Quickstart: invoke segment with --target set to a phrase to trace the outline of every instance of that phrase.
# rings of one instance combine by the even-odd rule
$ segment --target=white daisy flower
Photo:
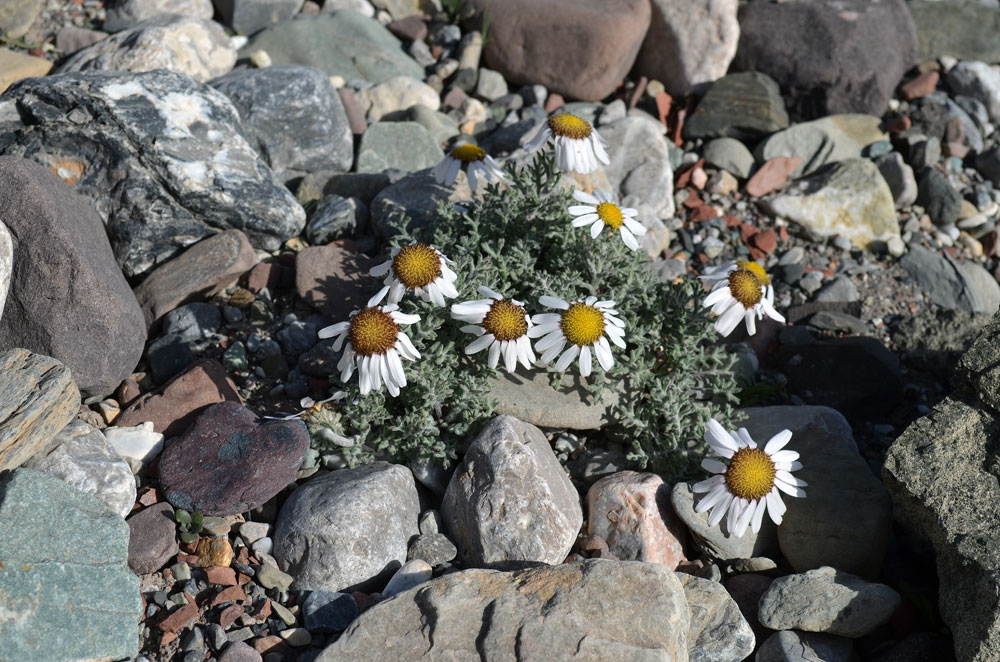
[[[488,360],[491,368],[496,368],[502,355],[507,372],[513,373],[519,361],[526,369],[530,369],[536,357],[531,347],[528,333],[532,324],[520,301],[505,298],[500,294],[488,288],[481,286],[476,290],[486,298],[451,305],[451,312],[454,319],[471,323],[461,327],[461,331],[480,336],[465,348],[466,354],[473,354],[489,347]]]
[[[349,320],[320,329],[317,336],[322,339],[337,337],[333,347],[334,351],[340,351],[346,338],[347,343],[337,367],[341,372],[341,381],[346,383],[358,367],[361,396],[380,389],[383,383],[394,398],[407,383],[400,358],[415,360],[421,356],[407,335],[399,329],[399,324],[413,324],[421,319],[418,315],[400,313],[394,304],[379,306],[389,289],[386,285],[369,300],[365,308],[352,312]]]
[[[572,221],[573,227],[582,227],[590,224],[590,234],[595,239],[605,226],[609,228],[611,233],[620,230],[621,237],[625,245],[632,250],[637,250],[639,245],[635,235],[640,236],[646,234],[646,228],[633,219],[639,212],[633,208],[621,208],[614,204],[612,194],[595,191],[593,195],[582,191],[576,190],[573,195],[574,199],[585,204],[572,206],[568,208],[569,213],[578,217]]]
[[[554,137],[556,165],[563,171],[574,171],[585,174],[599,168],[598,161],[608,166],[610,160],[606,151],[606,143],[588,121],[577,116],[564,112],[549,117],[538,132],[525,148],[530,153],[538,150],[547,142],[550,137]]]
[[[398,303],[407,290],[411,290],[425,301],[430,301],[439,306],[446,306],[444,297],[453,298],[459,296],[454,284],[457,276],[448,265],[453,263],[437,250],[423,243],[415,242],[392,251],[391,259],[370,269],[370,276],[379,277],[388,272],[383,284],[389,287],[388,303],[392,305]]]
[[[495,160],[481,148],[473,144],[467,144],[456,147],[432,170],[432,174],[437,182],[449,186],[454,183],[460,169],[465,166],[471,191],[475,193],[479,177],[485,179],[488,183],[492,183],[494,177],[499,180],[505,179],[502,170]]]
[[[740,321],[744,321],[749,335],[754,335],[756,331],[756,320],[762,319],[765,315],[783,324],[786,320],[773,306],[774,293],[770,278],[758,263],[750,261],[740,261],[720,267],[700,278],[715,281],[712,290],[702,303],[702,307],[711,307],[711,314],[718,316],[713,327],[723,336],[727,336],[739,325]]]
[[[563,312],[534,315],[531,320],[535,325],[527,331],[530,338],[542,338],[535,345],[535,351],[541,354],[541,362],[549,363],[562,352],[555,366],[557,371],[564,372],[579,355],[580,374],[585,377],[590,375],[592,367],[592,352],[605,372],[613,366],[614,360],[609,343],[609,339],[622,349],[626,347],[624,340],[624,321],[617,317],[618,313],[614,308],[615,301],[598,301],[597,297],[593,296],[570,303],[564,300],[549,296],[541,296],[538,303]],[[563,351],[568,342],[570,347]]]
[[[750,524],[754,533],[759,532],[765,510],[776,525],[780,525],[786,508],[779,492],[795,497],[805,497],[806,482],[793,476],[790,472],[800,469],[799,452],[781,449],[791,440],[792,434],[787,428],[773,436],[761,451],[744,427],[729,434],[715,419],[708,419],[705,438],[713,452],[728,462],[706,457],[701,466],[715,475],[692,486],[693,493],[708,492],[695,508],[696,513],[702,513],[712,508],[708,526],[715,527],[726,514],[726,528],[730,534],[741,538]]]

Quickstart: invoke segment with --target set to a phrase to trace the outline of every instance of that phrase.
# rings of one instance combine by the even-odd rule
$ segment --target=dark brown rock
[[[123,411],[116,420],[116,425],[125,427],[138,425],[145,421],[152,421],[156,432],[161,432],[167,438],[181,434],[208,406],[224,401],[241,402],[236,386],[226,374],[221,364],[216,359],[203,359],[194,363],[155,392],[145,394]]]
[[[381,286],[381,281],[368,276],[368,270],[379,262],[355,251],[353,242],[349,240],[338,240],[324,246],[307,248],[298,253],[296,264],[296,287],[300,297],[334,321],[346,320],[351,312],[364,306],[367,301]]]
[[[176,534],[176,526],[173,509],[169,503],[161,502],[132,515],[126,520],[130,530],[128,557],[129,567],[137,574],[145,574],[157,571],[179,552]]]
[[[159,464],[161,486],[168,501],[176,507],[209,515],[225,516],[241,513],[260,506],[293,481],[309,446],[309,434],[301,420],[274,420],[262,421],[251,411],[239,403],[227,401],[212,405],[203,412],[189,429],[164,451]]]

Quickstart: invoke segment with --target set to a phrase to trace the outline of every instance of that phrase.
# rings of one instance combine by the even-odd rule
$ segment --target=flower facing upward
[[[773,306],[773,285],[763,268],[754,261],[741,261],[722,266],[701,278],[715,281],[712,290],[702,303],[702,307],[711,307],[711,313],[717,316],[714,326],[721,335],[728,336],[739,324],[741,320],[745,322],[748,334],[753,335],[756,331],[756,320],[762,319],[765,315],[781,323],[786,320]]]
[[[437,182],[449,186],[454,182],[460,169],[465,167],[471,191],[475,193],[478,183],[478,178],[481,177],[491,183],[495,177],[500,180],[504,179],[503,171],[492,157],[487,154],[482,148],[472,144],[467,144],[456,147],[431,171]]]
[[[590,234],[595,239],[604,227],[609,227],[611,234],[619,230],[623,243],[632,250],[637,250],[639,245],[635,235],[645,235],[647,229],[633,219],[639,213],[634,208],[621,208],[614,204],[611,194],[595,191],[593,195],[578,190],[573,193],[574,199],[585,204],[572,206],[568,208],[569,213],[577,217],[572,223],[573,227],[582,227],[590,224]]]
[[[540,353],[542,362],[549,363],[562,352],[555,366],[556,371],[564,372],[578,355],[581,376],[589,376],[592,369],[592,352],[605,372],[615,364],[608,339],[624,350],[624,322],[616,316],[618,312],[613,308],[615,301],[600,301],[594,296],[571,303],[551,296],[541,296],[538,301],[543,305],[563,312],[540,314],[532,317],[532,322],[537,324],[528,331],[529,338],[542,338],[535,345],[535,351]],[[570,348],[563,351],[568,343]]]
[[[455,304],[451,307],[452,318],[471,323],[462,327],[461,331],[479,336],[465,348],[466,354],[473,354],[489,347],[488,360],[491,368],[496,368],[500,357],[503,357],[506,370],[510,373],[515,372],[518,361],[528,370],[535,360],[535,355],[531,348],[528,332],[531,327],[531,322],[520,301],[505,298],[495,291],[482,286],[476,289],[482,295],[487,298]]]
[[[709,419],[706,426],[705,439],[714,453],[729,461],[725,462],[712,458],[704,458],[701,466],[715,475],[694,485],[691,490],[695,493],[707,492],[694,510],[700,514],[712,508],[708,526],[715,527],[726,514],[726,528],[730,534],[742,538],[749,524],[755,534],[759,532],[765,510],[774,523],[780,525],[786,508],[779,492],[796,497],[804,497],[806,482],[793,476],[791,472],[801,468],[798,452],[783,449],[793,435],[787,428],[773,436],[761,450],[744,427],[729,434],[715,419]]]
[[[425,301],[430,301],[439,306],[445,306],[445,297],[452,298],[457,297],[458,293],[454,286],[457,276],[447,265],[451,262],[435,249],[425,244],[415,242],[394,250],[390,260],[371,268],[370,275],[376,277],[389,273],[384,280],[384,285],[389,286],[388,304],[395,304],[399,302],[406,291],[411,290]]]
[[[526,146],[527,152],[534,152],[541,148],[551,136],[554,140],[556,164],[562,171],[574,171],[585,174],[599,168],[598,161],[606,165],[611,163],[605,148],[606,143],[588,121],[566,112],[550,116],[532,140]]]
[[[400,357],[413,361],[420,357],[408,336],[398,328],[400,324],[412,324],[420,320],[418,315],[402,314],[394,304],[379,306],[389,289],[387,285],[368,301],[366,308],[352,312],[349,320],[322,329],[317,333],[320,339],[337,337],[332,350],[339,351],[347,343],[337,367],[341,372],[341,381],[347,383],[357,366],[359,373],[360,395],[380,390],[383,383],[394,398],[407,382]]]

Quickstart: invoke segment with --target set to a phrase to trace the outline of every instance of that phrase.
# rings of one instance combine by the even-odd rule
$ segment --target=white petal
[[[488,354],[488,363],[491,368],[496,368],[500,357],[501,351],[501,347],[500,343],[495,343],[490,346]]]
[[[765,453],[773,457],[774,454],[779,451],[790,441],[792,434],[790,430],[785,429],[773,436],[766,444],[764,448]]]
[[[393,377],[396,384],[400,387],[406,386],[407,382],[401,360],[399,355],[395,349],[391,349],[386,353],[387,364],[390,372]]]
[[[517,360],[517,351],[516,342],[511,340],[512,341],[506,341],[506,346],[502,348],[504,357],[505,367],[508,373],[512,373],[516,370]]]
[[[724,477],[716,475],[705,480],[698,482],[691,486],[691,491],[694,493],[707,492],[714,491],[715,487],[724,486]]]
[[[372,297],[369,300],[367,304],[368,307],[373,307],[378,305],[385,296],[389,289],[388,287],[383,287]]]
[[[557,309],[566,310],[569,308],[569,303],[562,299],[550,296],[544,295],[539,297],[539,303],[544,306]]]
[[[727,513],[733,503],[734,499],[733,495],[727,492],[726,491],[724,498],[716,504],[712,510],[708,523],[710,527],[714,527],[719,524],[719,523]]]
[[[420,316],[416,314],[406,314],[396,311],[390,312],[390,317],[399,324],[410,325],[420,321]]]
[[[535,350],[539,352],[544,352],[555,345],[566,341],[562,331],[557,328],[544,337],[535,344]],[[542,327],[534,327],[538,329]]]
[[[578,356],[580,348],[574,344],[564,352],[557,362],[555,366],[556,371],[561,372],[565,372],[574,359]]]
[[[605,225],[602,220],[597,220],[591,225],[590,232],[592,238],[596,238],[604,227]]]
[[[571,214],[575,216],[583,215],[588,214],[596,214],[595,207],[591,205],[573,205],[566,210]]]
[[[351,324],[348,320],[344,322],[340,322],[333,325],[322,328],[317,333],[318,338],[323,339],[330,338],[345,333]]]
[[[485,329],[481,326],[473,324],[460,327],[460,331],[478,336],[482,336],[485,332]]]
[[[573,194],[573,198],[578,201],[584,203],[591,205],[596,205],[600,204],[601,200],[589,193],[579,190],[575,190]]]
[[[536,344],[535,350],[541,354],[540,360],[544,363],[549,363],[556,358],[565,346],[567,341],[564,339],[560,339],[562,341],[544,351],[540,350]]]
[[[775,479],[775,486],[782,491],[791,496],[800,497],[805,497],[806,495],[805,491],[798,487],[786,484],[785,482]]]
[[[799,452],[788,450],[782,450],[775,453],[770,454],[771,460],[777,464],[787,464],[789,465],[799,459]]]
[[[396,304],[401,300],[406,291],[406,286],[401,282],[393,280],[393,284],[389,290],[388,302],[391,304]]]
[[[762,498],[754,503],[756,504],[751,522],[751,527],[754,534],[759,533],[761,527],[763,516],[766,510],[767,504],[766,498]]]
[[[780,493],[776,488],[773,488],[766,496],[766,500],[768,504],[768,512],[770,517],[775,524],[780,525],[782,520],[782,516],[786,511],[786,507],[781,498]]]
[[[725,463],[713,458],[704,458],[701,463],[701,467],[707,471],[717,474],[723,474],[727,471],[728,467]]]
[[[375,266],[370,269],[369,274],[374,277],[380,277],[390,270],[392,264],[392,260],[389,260],[381,264]]]
[[[640,236],[645,235],[647,231],[645,227],[641,224],[631,219],[632,218],[625,217],[623,220],[624,226],[636,236]]]
[[[478,286],[477,290],[480,294],[491,299],[498,300],[503,298],[503,296],[495,291],[485,286]]]
[[[559,323],[562,319],[562,314],[556,313],[543,313],[534,315],[531,319],[533,323],[540,324]]]
[[[614,366],[614,358],[609,345],[607,338],[601,337],[594,346],[594,352],[603,370],[608,371]]]
[[[466,172],[469,185],[471,191],[474,195],[476,191],[478,183],[477,174],[477,166],[482,167],[477,161],[468,167]]]
[[[730,335],[743,319],[743,308],[740,306],[732,306],[720,317],[716,321],[714,325],[717,332],[724,337]]]
[[[710,418],[706,423],[706,430],[704,439],[716,453],[725,458],[731,458],[740,447],[725,430],[715,419]]]
[[[702,302],[702,307],[710,307],[722,301],[727,301],[732,300],[731,292],[728,287],[723,288],[712,291]]]
[[[580,376],[586,377],[590,375],[592,366],[590,346],[583,346],[580,351]]]
[[[619,231],[623,241],[628,248],[632,250],[637,250],[639,246],[638,241],[628,228],[622,225],[619,230]]]
[[[790,472],[779,470],[776,473],[776,480],[785,482],[787,485],[802,487],[809,486],[807,482],[794,476]]]
[[[751,336],[755,335],[756,331],[755,320],[755,314],[753,309],[748,309],[744,315],[744,319],[748,335]]]
[[[407,335],[401,331],[400,331],[397,337],[396,349],[400,352],[401,355],[410,360],[414,360],[420,358],[420,354],[416,349]]]
[[[573,220],[571,224],[572,226],[577,228],[586,226],[600,220],[597,214],[586,214],[588,215],[581,216]]]
[[[468,355],[474,354],[490,346],[490,344],[494,342],[496,336],[487,333],[481,336],[468,345],[465,349],[465,353]]]

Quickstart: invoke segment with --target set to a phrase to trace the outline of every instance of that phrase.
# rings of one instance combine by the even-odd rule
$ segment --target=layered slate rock
[[[54,445],[53,438],[75,417],[79,407],[79,392],[69,371],[57,361],[49,357],[32,353],[22,348],[16,348],[0,354],[0,471],[16,468],[33,456],[47,452]]]
[[[490,10],[489,0],[470,0],[469,4],[481,21],[490,21],[483,56],[487,67],[502,73],[508,82],[521,85],[542,84],[549,90],[571,98],[590,100],[602,99],[612,92],[632,67],[650,24],[651,12],[649,0],[507,0],[502,11]],[[488,19],[482,17],[488,11]]]
[[[353,138],[343,105],[327,74],[318,68],[298,65],[280,65],[258,69],[242,69],[213,80],[210,85],[228,96],[239,113],[244,130],[259,154],[282,181],[314,171],[348,172],[353,162]]]
[[[335,643],[325,648],[316,662],[384,660],[388,652],[399,662],[452,659],[530,659],[557,662],[576,660],[687,660],[689,617],[684,591],[675,574],[659,564],[592,560],[509,572],[474,569],[445,575],[387,600],[364,612]]]
[[[345,591],[354,589],[371,591],[382,587],[407,559],[407,543],[419,530],[420,504],[412,472],[404,466],[377,462],[357,468],[338,470],[307,482],[289,497],[279,513],[274,532],[274,555],[286,572],[292,575],[299,590]]]
[[[304,423],[298,419],[261,421],[254,413],[238,402],[225,401],[208,407],[183,434],[162,453],[159,465],[161,486],[168,500],[177,507],[210,515],[224,516],[238,514],[260,506],[293,481],[309,447],[309,436]]]
[[[356,169],[358,173],[378,173],[388,169],[394,169],[406,172],[415,172],[431,168],[439,163],[445,156],[436,140],[425,127],[415,122],[395,122],[383,121],[372,124],[363,134],[359,145]]]
[[[716,81],[705,94],[694,111],[687,119],[683,128],[683,135],[688,139],[726,137],[753,142],[769,134],[788,127],[789,121],[777,83],[767,75],[757,72],[731,74]]]
[[[878,2],[867,0],[793,0],[779,3],[755,2],[742,5],[738,14],[741,33],[738,49],[732,67],[739,71],[759,71],[778,81],[793,119],[808,120],[836,113],[864,113],[881,116],[902,76],[917,60],[917,40],[914,22],[904,0],[885,0]]]
[[[755,637],[750,625],[743,616],[738,606],[725,588],[719,583],[682,573],[676,573],[677,578],[683,586],[689,609],[688,654],[689,662],[740,662],[752,654],[755,646]]]
[[[537,561],[553,564],[564,560],[580,530],[583,516],[577,493],[540,429],[510,416],[502,415],[493,419],[472,442],[450,481],[442,502],[441,514],[459,551],[459,558],[469,565],[495,564],[510,561]]]
[[[0,210],[14,243],[13,273],[0,326],[0,350],[21,347],[56,358],[70,370],[78,388],[87,396],[110,394],[135,367],[140,358],[146,338],[142,323],[142,315],[129,287],[116,264],[101,221],[87,201],[41,165],[18,157],[0,157]]]
[[[56,69],[56,73],[63,73],[96,70],[143,72],[161,69],[189,76],[200,82],[205,82],[230,71],[236,61],[236,52],[221,26],[208,19],[187,15],[167,14],[152,17],[134,26],[103,39],[73,54]]]
[[[129,531],[125,521],[99,500],[41,472],[21,468],[0,477],[0,584],[3,588],[3,655],[12,660],[66,659],[111,660],[135,657],[139,649],[137,626],[143,611],[138,579],[127,566]]]
[[[81,421],[73,421],[60,430],[53,441],[58,444],[48,455],[32,457],[24,466],[52,475],[78,490],[95,496],[123,518],[129,513],[136,500],[136,483],[130,467],[109,444],[101,431]]]
[[[1000,520],[1000,485],[997,459],[1000,449],[1000,320],[996,315],[960,360],[954,377],[957,390],[935,407],[930,414],[914,422],[891,444],[882,473],[899,520],[930,540],[935,549],[940,591],[939,610],[954,636],[956,659],[980,662],[994,661],[1000,646]]]
[[[651,0],[651,24],[637,58],[635,68],[636,73],[663,82],[668,92],[676,98],[681,97],[697,85],[713,81],[725,75],[736,52],[740,31],[737,19],[738,0],[702,0],[683,2],[672,0]]]
[[[168,259],[181,248],[218,231],[233,228],[243,230],[255,247],[274,251],[287,239],[298,234],[305,223],[305,212],[246,140],[237,111],[223,94],[188,77],[160,70],[148,73],[88,72],[28,79],[15,84],[0,99],[0,153],[25,156],[52,170],[91,200],[106,227],[119,265],[128,277],[139,274]]]
[[[240,58],[247,58],[258,49],[266,51],[274,65],[298,64],[318,67],[329,76],[337,75],[347,80],[364,80],[377,83],[402,75],[424,80],[425,76],[424,68],[404,52],[401,41],[375,20],[354,11],[338,11],[314,16],[304,16],[269,27],[256,34],[239,53]]]

